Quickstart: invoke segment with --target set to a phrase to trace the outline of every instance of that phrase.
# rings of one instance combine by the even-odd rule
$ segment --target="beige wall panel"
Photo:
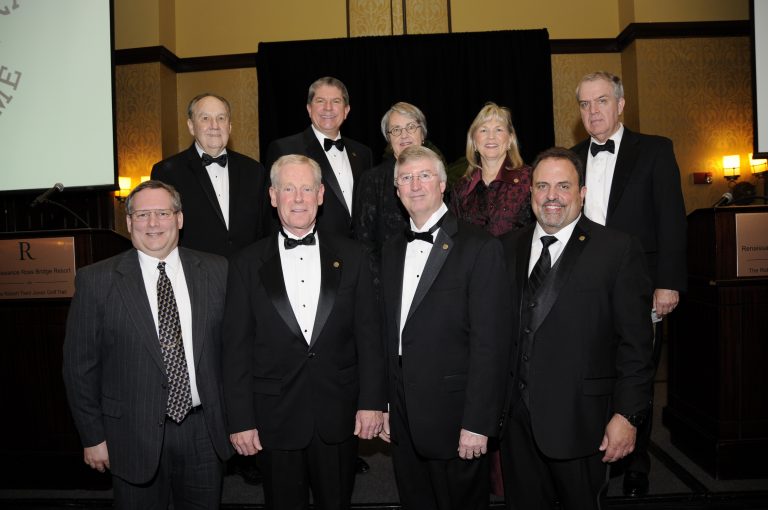
[[[361,36],[384,36],[402,33],[402,10],[400,0],[349,0],[350,35],[354,37]],[[396,8],[398,15],[394,16]]]
[[[161,123],[161,63],[116,66],[116,97],[118,160],[119,175],[132,177],[134,185],[138,183],[141,175],[149,175],[152,165],[161,159]]]
[[[744,20],[749,19],[749,0],[634,0],[634,22],[672,22],[705,21]]]
[[[557,146],[570,147],[584,139],[587,135],[583,127],[575,97],[575,90],[580,80],[584,75],[597,70],[604,70],[616,73],[621,73],[621,62],[619,54],[574,54],[572,55],[552,55],[553,93],[553,105],[555,132],[555,142]],[[517,131],[525,130],[525,126],[516,126]]]
[[[193,139],[189,132],[186,121],[186,109],[190,99],[200,93],[209,92],[226,97],[232,106],[232,133],[227,147],[259,160],[258,121],[258,94],[255,68],[243,69],[179,74],[177,78],[178,85],[177,100],[178,143],[176,151],[188,148]]]
[[[181,57],[234,54],[256,52],[259,42],[335,38],[347,36],[346,0],[282,0],[278,1],[224,0],[217,2],[214,9],[210,0],[184,0],[176,3],[176,25],[177,55]]]
[[[179,127],[177,119],[177,76],[175,72],[165,66],[161,66],[161,110],[162,142],[162,154],[165,156],[176,153],[178,148],[179,131]]]
[[[408,34],[447,33],[449,28],[448,17],[448,0],[406,0],[406,21]]]
[[[636,131],[640,131],[640,110],[643,99],[638,89],[637,47],[633,42],[621,53],[621,72],[620,76],[622,80],[624,89],[625,103],[623,116],[621,120],[628,127]],[[648,98],[652,101],[654,98]]]
[[[643,132],[663,135],[672,138],[680,167],[687,211],[710,206],[728,189],[722,175],[722,156],[728,154],[740,154],[743,162],[752,146],[752,117],[751,76],[749,41],[747,37],[705,39],[699,38],[637,41],[638,86],[641,99],[640,110],[640,128]],[[708,171],[713,173],[714,181],[712,185],[692,185],[692,172]],[[742,181],[750,178],[747,164],[742,162]]]
[[[613,1],[597,0],[515,0],[451,0],[452,30],[458,32],[548,28],[550,38],[604,38],[615,37],[619,34],[618,19],[618,3]]]
[[[123,49],[156,46],[160,44],[160,15],[158,5],[158,0],[114,0],[114,17],[115,49]]]
[[[176,18],[175,14],[176,8],[176,0],[160,0],[159,11],[159,43],[166,48],[175,53],[176,51]]]

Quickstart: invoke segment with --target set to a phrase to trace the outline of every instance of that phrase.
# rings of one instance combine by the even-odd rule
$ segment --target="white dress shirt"
[[[587,191],[585,199],[584,214],[593,221],[602,225],[606,224],[609,199],[613,177],[624,129],[621,123],[619,129],[610,138],[615,144],[614,154],[606,150],[593,156],[588,147],[588,153],[586,170],[586,183]],[[600,145],[593,137],[590,142]]]
[[[307,344],[311,341],[320,293],[321,279],[321,265],[319,248],[320,238],[316,232],[316,244],[311,246],[299,245],[291,249],[286,249],[284,245],[284,238],[281,234],[277,236],[283,278],[288,297],[293,311]],[[285,229],[285,235],[293,239],[300,239]]]
[[[399,341],[398,353],[402,355],[402,332],[418,285],[433,245],[423,240],[415,239],[407,245],[404,264],[402,288]],[[426,232],[439,221],[447,211],[447,206],[443,203],[439,208],[420,229],[416,228],[414,222],[410,220],[411,229],[415,232]],[[433,242],[441,229],[437,228],[432,234]]]
[[[230,198],[229,188],[228,161],[226,166],[222,167],[217,163],[213,163],[205,167],[214,189],[227,229],[229,228],[229,196]],[[204,151],[196,142],[195,146],[201,158]],[[219,155],[227,153],[226,148]]]
[[[528,275],[529,277],[534,267],[541,255],[543,246],[540,240],[541,237],[551,235],[556,237],[557,241],[551,244],[548,249],[550,254],[552,268],[562,253],[564,248],[569,240],[577,223],[581,217],[581,213],[574,221],[562,228],[556,234],[549,234],[544,231],[540,224],[537,223],[532,237],[531,252],[528,269]]]
[[[194,366],[194,357],[192,331],[192,314],[190,297],[177,247],[165,259],[166,264],[165,269],[172,286],[178,310],[182,333],[182,340],[189,376],[193,407],[202,405],[196,383],[196,376]],[[161,260],[150,256],[138,250],[139,260],[145,287],[156,328],[159,342],[159,330],[157,288],[157,284],[159,276],[158,264]]]
[[[348,156],[347,150],[339,151],[334,145],[329,151],[325,152],[327,158],[332,168],[340,187],[348,209],[351,214],[352,208],[352,198],[354,182],[354,178]],[[324,147],[324,141],[327,137],[313,126],[311,126],[321,146]],[[341,138],[340,132],[334,140],[334,141]]]

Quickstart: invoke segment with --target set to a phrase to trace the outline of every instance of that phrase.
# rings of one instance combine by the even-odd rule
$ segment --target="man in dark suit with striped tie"
[[[224,257],[177,247],[183,216],[179,194],[170,186],[159,181],[146,181],[135,188],[126,200],[127,226],[135,248],[77,271],[76,290],[67,320],[63,374],[72,414],[84,448],[84,463],[99,471],[111,470],[116,507],[129,509],[166,508],[172,499],[174,508],[219,508],[223,463],[232,453],[225,430],[221,386],[220,332],[225,300],[227,263]]]
[[[651,323],[648,318],[652,287],[639,241],[627,234],[598,225],[581,214],[586,190],[581,162],[574,152],[554,147],[539,155],[533,165],[531,205],[538,223],[502,238],[514,300],[511,315],[515,330],[506,420],[503,427],[501,449],[507,508],[585,510],[598,508],[598,498],[606,476],[606,464],[623,458],[634,449],[637,428],[644,420],[653,378]]]

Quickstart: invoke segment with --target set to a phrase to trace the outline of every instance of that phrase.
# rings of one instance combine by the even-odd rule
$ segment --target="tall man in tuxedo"
[[[556,147],[540,154],[533,165],[531,203],[538,223],[503,238],[514,301],[515,342],[512,360],[508,410],[501,441],[502,464],[508,508],[555,509],[557,499],[564,510],[598,509],[598,497],[606,476],[606,464],[627,456],[635,445],[636,428],[645,417],[653,379],[651,322],[648,317],[652,288],[639,242],[627,234],[598,225],[580,213],[585,193],[582,165],[576,153]]]
[[[227,256],[261,238],[272,230],[271,213],[267,193],[267,175],[265,169],[258,161],[226,148],[232,128],[230,103],[224,98],[210,93],[204,93],[193,98],[189,104],[187,126],[195,141],[188,149],[155,164],[152,170],[152,178],[173,185],[181,195],[185,205],[186,214],[180,244],[185,247]]]
[[[319,164],[303,155],[289,155],[279,158],[271,168],[269,196],[281,222],[281,230],[236,254],[230,263],[224,333],[224,394],[231,441],[240,455],[258,455],[264,475],[265,498],[269,509],[308,508],[310,487],[316,509],[349,509],[354,478],[357,438],[371,439],[381,431],[386,401],[384,362],[373,284],[364,247],[343,236],[315,230],[317,212],[325,197]]]
[[[332,232],[351,237],[351,219],[354,189],[361,174],[372,166],[372,155],[368,147],[350,138],[341,136],[340,129],[350,111],[350,99],[346,86],[338,79],[331,77],[321,77],[310,85],[307,100],[307,111],[312,124],[302,132],[271,142],[267,152],[266,162],[268,169],[281,156],[288,154],[302,154],[318,162],[322,171],[322,181],[326,191],[322,208],[318,218],[318,227],[320,232]]]
[[[687,287],[686,256],[686,217],[679,172],[671,141],[667,138],[636,133],[623,126],[619,119],[625,104],[623,85],[619,77],[607,72],[597,72],[584,76],[576,91],[583,124],[591,137],[572,148],[580,157],[585,167],[587,192],[584,209],[586,215],[595,222],[634,235],[640,240],[654,286],[652,313],[657,332],[661,333],[660,321],[676,308],[680,294]],[[636,451],[627,461],[623,487],[626,495],[637,496],[647,493],[650,462],[647,447],[650,440],[651,420],[647,420],[639,431]],[[661,340],[659,334],[654,345],[654,363],[658,364],[661,353]],[[649,402],[649,414],[653,404]]]
[[[127,226],[135,248],[77,271],[76,292],[69,311],[64,349],[64,378],[70,407],[84,447],[84,462],[99,471],[112,470],[115,507],[129,509],[167,508],[172,496],[174,509],[219,508],[223,462],[232,452],[225,430],[223,404],[221,400],[221,350],[220,337],[225,298],[227,263],[223,257],[176,247],[184,219],[179,195],[172,187],[158,181],[147,181],[134,188],[127,200]]]
[[[411,230],[389,239],[382,249],[381,297],[384,308],[384,330],[390,379],[389,412],[381,438],[391,442],[395,475],[403,509],[415,510],[467,510],[487,508],[489,504],[489,462],[486,454],[488,436],[497,436],[502,405],[511,331],[508,315],[510,300],[500,242],[482,230],[460,221],[448,211],[443,201],[447,177],[443,164],[438,155],[424,146],[411,146],[399,154],[393,176],[398,195],[409,215]]]

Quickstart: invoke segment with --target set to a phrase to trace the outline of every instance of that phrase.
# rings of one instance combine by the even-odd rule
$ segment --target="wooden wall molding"
[[[633,23],[629,25],[615,38],[589,39],[554,39],[550,41],[552,54],[615,53],[622,51],[633,42],[639,39],[662,39],[673,38],[750,36],[750,24],[748,20],[737,21]],[[180,73],[247,68],[256,67],[256,53],[250,53],[184,58],[180,58],[163,46],[149,47],[115,50],[115,65],[124,65],[160,62],[175,72]]]

